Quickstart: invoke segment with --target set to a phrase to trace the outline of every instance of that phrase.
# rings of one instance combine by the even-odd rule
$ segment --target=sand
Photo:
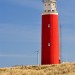
[[[62,75],[75,75],[75,72],[71,72],[73,73],[63,74],[59,74]]]

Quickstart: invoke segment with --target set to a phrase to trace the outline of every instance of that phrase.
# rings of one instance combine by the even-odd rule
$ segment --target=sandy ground
[[[62,74],[62,75],[75,75],[75,72],[72,73],[68,73],[68,74]],[[61,75],[61,74],[60,75]]]
[[[0,75],[75,75],[75,63],[62,63],[64,64],[54,65],[46,65],[40,66],[42,65],[36,66],[17,66],[6,68],[0,68]]]

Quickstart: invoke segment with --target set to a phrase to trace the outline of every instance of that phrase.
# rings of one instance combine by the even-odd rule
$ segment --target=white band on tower
[[[43,0],[44,7],[44,11],[43,14],[58,14],[56,10],[56,0]]]

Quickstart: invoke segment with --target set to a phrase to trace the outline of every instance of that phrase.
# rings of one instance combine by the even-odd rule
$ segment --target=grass
[[[53,65],[44,65],[40,66],[42,65],[38,66],[16,66],[9,68],[0,68],[0,75],[60,75],[67,74],[73,72],[75,73],[75,63],[63,63],[65,64]]]

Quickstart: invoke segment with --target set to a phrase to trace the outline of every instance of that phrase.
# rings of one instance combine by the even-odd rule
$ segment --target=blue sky
[[[41,15],[43,11],[43,5],[41,1],[42,0],[0,0],[0,67],[4,67],[16,65],[36,65],[37,63],[37,55],[36,51],[39,50],[39,62],[40,64],[40,59],[41,43]],[[75,1],[73,0],[57,0],[57,9],[59,13],[59,25],[61,25],[61,44],[62,42],[61,51],[61,55],[62,61],[66,61],[73,62],[75,61],[75,10],[74,5],[75,7]]]

